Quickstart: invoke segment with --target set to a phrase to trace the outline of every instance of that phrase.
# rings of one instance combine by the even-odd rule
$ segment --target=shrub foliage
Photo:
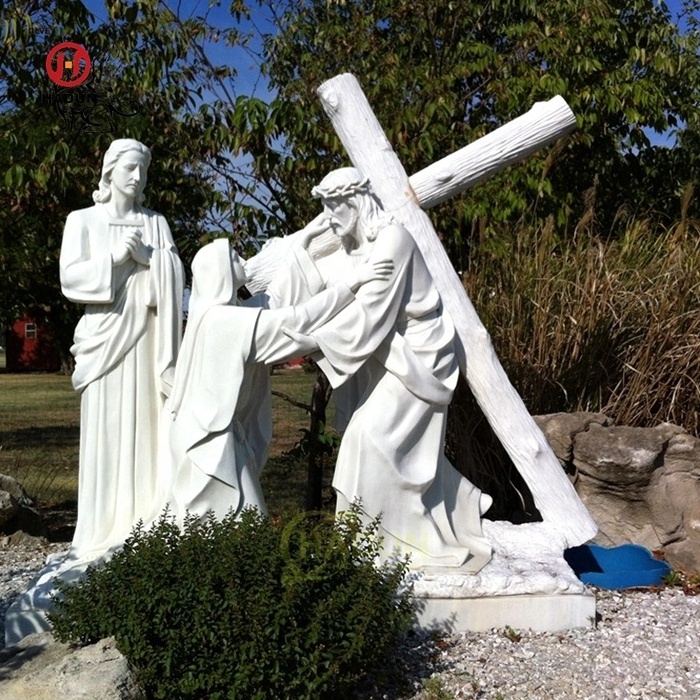
[[[407,588],[400,589],[406,570],[406,563],[376,565],[378,522],[363,525],[357,508],[335,523],[327,518],[305,514],[285,522],[271,519],[249,509],[239,520],[229,517],[222,521],[188,519],[182,531],[166,513],[149,532],[138,527],[122,549],[103,567],[89,569],[85,580],[74,586],[60,586],[55,612],[49,616],[58,640],[85,644],[113,635],[121,652],[127,657],[148,697],[174,699],[276,698],[294,700],[345,696],[367,670],[376,664],[407,627],[413,614]]]

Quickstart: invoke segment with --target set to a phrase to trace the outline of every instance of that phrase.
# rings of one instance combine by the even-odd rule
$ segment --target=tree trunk
[[[326,450],[324,445],[319,441],[319,437],[324,433],[326,424],[326,411],[332,393],[332,389],[326,375],[317,367],[317,376],[312,391],[309,436],[309,446],[306,497],[305,507],[307,511],[316,511],[322,509],[323,470]]]

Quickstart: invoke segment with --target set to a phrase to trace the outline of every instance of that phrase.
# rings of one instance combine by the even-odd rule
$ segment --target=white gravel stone
[[[0,649],[4,648],[4,627],[5,613],[12,602],[23,592],[27,589],[30,583],[44,565],[49,554],[66,550],[69,546],[65,543],[50,544],[46,543],[37,545],[30,545],[4,546],[0,547]]]
[[[395,668],[405,665],[410,669],[412,688],[378,695],[369,690],[360,696],[363,700],[386,697],[402,700],[431,700],[436,697],[475,700],[603,700],[638,698],[642,700],[700,700],[700,597],[686,596],[680,589],[666,589],[659,592],[644,591],[620,592],[597,591],[598,624],[595,628],[556,633],[533,633],[526,630],[495,629],[486,633],[468,633],[435,639],[419,635],[409,638],[388,665]],[[437,676],[444,695],[439,696],[423,691],[425,680]],[[424,650],[432,645],[432,655]]]

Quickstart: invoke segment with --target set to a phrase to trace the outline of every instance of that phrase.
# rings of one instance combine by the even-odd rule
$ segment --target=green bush
[[[363,525],[357,508],[335,523],[326,517],[302,515],[288,521],[273,520],[249,509],[239,520],[229,517],[222,521],[188,519],[182,532],[166,513],[148,533],[138,527],[120,552],[101,568],[90,568],[84,581],[74,586],[60,586],[55,612],[49,616],[58,640],[86,644],[113,635],[149,698],[213,700],[276,698],[294,700],[345,697],[361,677],[382,658],[408,627],[413,614],[407,589],[400,589],[406,572],[406,563],[376,565],[378,522]]]

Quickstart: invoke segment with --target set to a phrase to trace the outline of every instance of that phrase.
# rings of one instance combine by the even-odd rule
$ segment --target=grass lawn
[[[79,432],[79,400],[72,388],[69,377],[58,374],[11,374],[3,371],[0,375],[0,473],[15,477],[36,500],[47,506],[76,500]]]
[[[74,505],[77,498],[79,437],[79,398],[72,388],[69,377],[59,374],[32,373],[12,374],[4,371],[4,352],[0,355],[0,473],[12,476],[18,480],[42,508],[64,505]],[[273,437],[268,464],[263,474],[263,488],[272,514],[303,508],[306,477],[306,466],[303,460],[287,458],[283,456],[300,438],[309,421],[306,412],[277,397],[273,397]],[[309,403],[315,375],[299,369],[275,371],[272,377],[273,388],[304,404]]]

